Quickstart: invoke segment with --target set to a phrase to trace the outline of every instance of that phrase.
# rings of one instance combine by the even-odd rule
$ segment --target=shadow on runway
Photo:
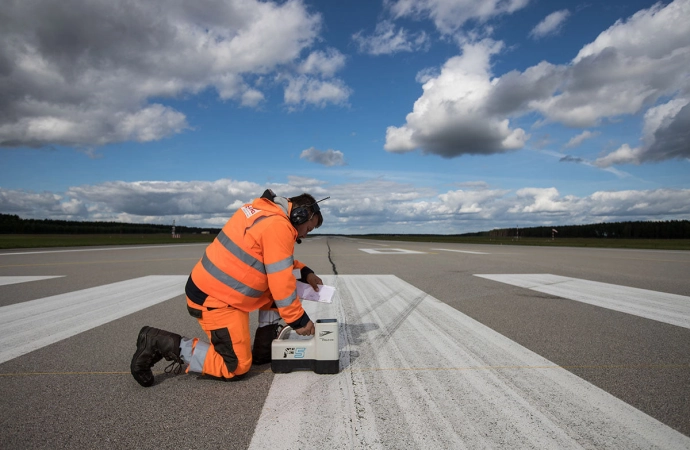
[[[360,351],[356,350],[351,350],[345,347],[357,346],[359,348],[371,346],[371,341],[365,336],[370,332],[379,329],[379,325],[375,323],[367,323],[357,324],[339,323],[339,330],[340,336],[346,336],[346,339],[340,339],[340,353],[341,369],[349,368],[361,355]]]

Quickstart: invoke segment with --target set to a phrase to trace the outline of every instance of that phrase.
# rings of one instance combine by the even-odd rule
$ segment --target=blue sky
[[[236,208],[270,188],[283,197],[306,192],[331,199],[324,203],[324,233],[461,233],[502,227],[577,224],[609,221],[690,219],[690,0],[667,2],[636,1],[454,0],[314,1],[258,2],[253,0],[147,1],[26,0],[4,6],[0,26],[0,212],[31,218],[167,223],[195,226],[221,226]]]

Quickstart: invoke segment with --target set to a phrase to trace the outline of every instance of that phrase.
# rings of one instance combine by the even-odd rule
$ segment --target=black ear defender
[[[318,203],[330,198],[330,196],[308,205],[304,205],[293,208],[290,214],[290,221],[295,227],[300,225],[306,222],[315,214],[320,212],[320,208]]]
[[[276,194],[270,189],[266,189],[260,198],[263,198],[268,199],[272,201],[274,201]]]

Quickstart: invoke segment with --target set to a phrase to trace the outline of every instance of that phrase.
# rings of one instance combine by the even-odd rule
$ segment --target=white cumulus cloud
[[[613,152],[595,160],[594,164],[600,167],[607,167],[617,164],[638,164],[676,158],[690,158],[690,99],[675,99],[666,103],[650,109],[645,113],[642,142],[640,146],[632,148],[626,143]]]
[[[479,23],[484,23],[499,15],[512,13],[527,6],[530,0],[398,0],[394,0],[387,3],[395,19],[405,17],[431,19],[440,32],[447,35],[457,34],[468,21],[475,21]]]
[[[311,105],[323,107],[330,103],[337,104],[345,104],[351,93],[351,89],[341,80],[336,78],[332,79],[325,79],[314,78],[302,75],[302,76],[287,77],[288,80],[284,95],[284,100],[287,105],[294,108],[303,107],[307,105]]]
[[[602,167],[628,161],[646,162],[688,156],[687,136],[688,110],[654,104],[666,96],[677,107],[690,96],[690,0],[677,0],[665,6],[660,4],[637,13],[625,21],[618,21],[579,52],[570,64],[556,65],[544,61],[523,71],[512,71],[496,77],[491,70],[491,58],[502,50],[502,43],[486,40],[462,46],[462,55],[449,59],[437,74],[431,69],[419,77],[423,83],[423,95],[416,101],[403,126],[388,126],[384,148],[388,151],[401,153],[419,149],[424,153],[452,157],[468,154],[491,154],[522,148],[529,137],[522,128],[511,126],[512,119],[529,114],[542,116],[534,123],[557,122],[576,129],[602,125],[603,121],[644,111],[652,115],[662,115],[667,118],[657,126],[650,116],[645,119],[653,131],[645,130],[644,145],[631,147],[627,144],[597,164]],[[572,145],[591,135],[582,134]]]
[[[537,39],[550,35],[557,34],[562,27],[566,19],[569,17],[570,13],[566,8],[552,13],[547,16],[531,30],[530,37]]]
[[[342,69],[345,65],[346,60],[345,56],[336,49],[331,48],[324,51],[317,51],[311,52],[308,56],[299,66],[299,72],[305,74],[319,74],[328,77],[332,77],[338,71]]]
[[[463,48],[463,54],[447,61],[438,76],[429,78],[423,85],[424,94],[415,102],[413,112],[406,117],[407,123],[401,127],[387,127],[385,150],[392,152],[407,152],[419,148],[425,152],[449,158],[465,154],[486,154],[503,152],[521,148],[528,137],[522,128],[511,128],[508,119],[494,114],[488,109],[489,98],[494,88],[491,78],[489,59],[491,55],[499,51],[502,46],[488,39],[476,44],[466,44]]]
[[[221,227],[242,204],[259,196],[268,187],[279,195],[288,197],[307,192],[318,198],[332,197],[321,205],[325,220],[320,233],[429,233],[452,234],[490,230],[494,228],[539,226],[552,224],[561,225],[637,220],[690,220],[690,189],[629,190],[625,191],[598,191],[586,196],[563,195],[554,187],[543,188],[527,187],[515,190],[492,187],[483,181],[474,181],[461,188],[440,192],[427,187],[377,178],[355,183],[333,184],[318,179],[302,177],[289,177],[288,182],[262,185],[248,181],[224,179],[213,181],[167,182],[159,181],[113,182],[73,187],[62,193],[0,189],[0,210],[26,218],[129,222],[136,223],[171,223],[174,219],[178,225],[210,227]]]
[[[144,142],[164,138],[189,128],[186,116],[152,99],[176,97],[213,87],[223,99],[235,100],[246,106],[256,106],[266,99],[254,81],[267,74],[283,72],[297,63],[302,55],[317,39],[321,28],[321,16],[308,11],[302,1],[214,0],[183,1],[179,0],[132,0],[125,4],[104,0],[27,0],[4,4],[0,20],[0,71],[3,75],[3,101],[0,106],[0,146],[10,147],[25,146],[39,147],[57,144],[88,147],[129,140]],[[302,91],[305,102],[340,102],[346,89],[343,83],[323,83],[319,86],[310,85]],[[317,55],[306,60],[303,67],[319,67],[322,72],[333,71]],[[323,58],[338,67],[338,55],[327,52]]]
[[[344,155],[341,151],[330,149],[323,151],[317,149],[313,147],[303,150],[300,155],[300,158],[329,167],[334,166],[341,166],[345,165]]]
[[[598,136],[602,133],[598,132],[594,132],[586,130],[581,133],[575,136],[568,141],[565,145],[566,148],[574,148],[580,146],[585,140],[593,138]]]
[[[393,22],[389,21],[384,21],[377,24],[374,34],[369,36],[364,35],[363,30],[356,33],[351,37],[357,44],[360,52],[373,55],[392,54],[400,52],[408,52],[426,49],[429,44],[429,36],[423,31],[412,33],[401,27],[397,29]]]

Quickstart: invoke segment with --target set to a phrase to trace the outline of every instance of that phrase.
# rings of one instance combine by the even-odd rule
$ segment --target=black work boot
[[[137,341],[137,349],[132,359],[130,368],[133,376],[138,383],[145,387],[150,387],[154,382],[154,377],[151,368],[164,357],[168,361],[172,361],[175,363],[183,364],[180,355],[180,346],[181,336],[170,332],[154,328],[145,325],[140,331]]]
[[[279,324],[273,324],[257,328],[254,339],[252,351],[252,356],[253,364],[261,365],[271,362],[271,345],[273,340],[278,337],[279,334],[283,327]]]

